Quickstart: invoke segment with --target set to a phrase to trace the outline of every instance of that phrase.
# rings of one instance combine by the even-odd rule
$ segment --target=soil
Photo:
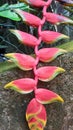
[[[67,53],[69,54],[65,54],[57,58],[56,60],[49,64],[48,65],[54,65],[62,67],[67,71],[65,73],[61,74],[58,76],[53,80],[47,83],[41,82],[39,80],[38,87],[41,87],[46,88],[55,92],[61,96],[64,100],[65,101],[63,104],[59,103],[53,103],[49,105],[45,105],[47,113],[47,123],[44,129],[45,130],[73,130],[73,53]],[[34,96],[34,94],[30,93],[32,94],[22,95],[20,94],[11,90],[5,90],[4,87],[5,84],[15,79],[21,78],[24,77],[34,77],[32,71],[26,72],[24,72],[18,69],[14,69],[0,74],[0,130],[29,130],[25,117],[25,114],[27,106],[29,102]],[[41,63],[40,62],[39,66],[45,65],[43,64]],[[45,64],[46,65],[48,64]]]

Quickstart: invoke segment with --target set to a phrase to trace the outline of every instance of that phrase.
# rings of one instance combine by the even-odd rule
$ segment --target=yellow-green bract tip
[[[10,32],[14,32],[14,29],[9,29]]]
[[[63,34],[61,35],[64,39],[65,38],[69,39],[69,36]]]
[[[19,36],[20,36],[18,32],[20,30],[10,29],[9,30],[10,32],[19,38]]]
[[[65,69],[64,69],[60,67],[58,67],[57,72],[65,72]]]
[[[59,51],[63,53],[67,53],[69,51],[62,49],[59,48]]]
[[[11,82],[7,84],[3,87],[6,89],[9,89],[12,85],[13,82]]]
[[[62,97],[58,96],[57,100],[63,103],[64,103],[64,101]]]
[[[8,53],[3,56],[10,58],[8,57],[12,57],[14,53]]]

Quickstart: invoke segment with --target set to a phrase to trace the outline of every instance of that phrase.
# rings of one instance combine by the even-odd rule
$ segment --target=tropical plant
[[[6,3],[0,6],[0,54],[4,54],[4,51],[1,50],[3,50],[7,51],[7,47],[8,49],[9,47],[14,49],[17,50],[21,50],[19,49],[18,48],[13,42],[12,44],[10,39],[9,41],[10,37],[10,32],[7,30],[10,28],[17,28],[17,25],[18,27],[20,22],[21,24],[21,18],[12,10],[17,9],[18,9],[18,8],[23,10],[27,12],[32,11],[30,10],[34,10],[28,6],[30,5],[26,5],[25,3],[19,3],[21,2],[14,4],[14,2],[10,2],[13,4]],[[16,22],[17,20],[17,24]]]
[[[42,30],[43,26],[46,21],[51,23],[54,24],[69,23],[73,24],[73,21],[68,18],[53,13],[47,12],[48,7],[51,5],[52,0],[42,1],[44,0],[36,0],[38,1],[30,0],[21,0],[30,5],[38,8],[42,8],[42,19],[34,15],[24,11],[17,9],[13,10],[22,18],[23,22],[25,22],[29,25],[33,27],[37,28],[38,33],[38,37],[36,39],[36,37],[32,35],[27,33],[20,30],[10,29],[10,32],[14,34],[19,40],[22,43],[26,45],[31,46],[34,48],[35,56],[35,58],[31,56],[26,54],[16,53],[9,53],[4,55],[8,58],[9,58],[9,62],[12,62],[17,66],[24,71],[26,71],[33,70],[34,74],[34,79],[30,78],[24,78],[12,81],[4,86],[5,89],[9,89],[9,88],[23,94],[31,93],[33,91],[35,96],[34,97],[29,103],[27,107],[26,114],[26,119],[28,123],[29,128],[32,130],[43,130],[46,124],[47,120],[47,116],[45,106],[42,104],[49,104],[57,101],[62,102],[64,102],[63,98],[61,97],[57,94],[56,93],[45,88],[38,88],[38,81],[40,80],[44,82],[47,82],[53,79],[59,74],[64,72],[66,71],[62,68],[55,66],[48,66],[38,67],[39,61],[44,62],[50,62],[60,55],[67,52],[66,50],[60,49],[55,47],[49,48],[43,48],[39,49],[39,45],[40,45],[42,41],[48,44],[51,44],[61,39],[68,38],[70,38],[69,37],[65,35],[58,32],[51,31],[46,30]],[[60,0],[60,2],[64,4],[63,0]],[[66,5],[68,5],[68,0],[67,3]],[[65,4],[66,2],[66,0],[65,0]],[[70,3],[69,3],[70,5],[72,4]]]
[[[7,3],[3,4],[5,5],[0,6],[0,16],[3,17],[8,18],[15,21],[20,21],[22,19],[12,10],[17,9],[19,9],[17,8],[24,10],[28,12],[29,10],[33,10],[29,7],[30,6],[23,3],[11,4],[10,5]]]

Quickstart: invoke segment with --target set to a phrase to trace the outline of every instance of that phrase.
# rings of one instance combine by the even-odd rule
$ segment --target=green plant
[[[26,112],[26,119],[28,123],[29,128],[32,130],[43,130],[46,124],[47,118],[46,112],[45,108],[43,104],[47,104],[58,101],[63,102],[65,101],[57,94],[47,89],[39,88],[37,88],[38,83],[38,79],[39,80],[46,82],[47,82],[53,79],[59,74],[63,72],[65,72],[66,71],[62,68],[54,66],[49,66],[39,67],[38,69],[38,65],[39,61],[44,62],[49,62],[53,60],[58,56],[66,52],[65,50],[57,48],[48,48],[38,49],[39,45],[40,45],[41,41],[43,41],[48,44],[50,44],[63,38],[67,38],[69,37],[65,35],[57,32],[51,31],[46,31],[48,30],[43,31],[42,28],[45,22],[48,21],[54,24],[67,23],[73,23],[73,21],[63,16],[58,15],[53,13],[47,12],[47,8],[48,8],[52,1],[53,0],[47,0],[47,2],[42,0],[32,1],[34,0],[24,0],[25,3],[32,5],[36,7],[41,7],[43,8],[42,13],[42,19],[41,19],[36,16],[29,13],[27,13],[18,9],[15,9],[15,12],[21,17],[23,21],[32,26],[38,28],[38,38],[27,33],[19,30],[10,29],[11,33],[12,33],[18,38],[20,42],[26,45],[33,46],[35,53],[35,58],[29,55],[18,53],[9,53],[4,55],[11,60],[13,62],[21,69],[25,71],[33,70],[34,74],[34,79],[28,78],[24,78],[12,81],[10,83],[6,84],[4,88],[8,89],[9,88],[18,92],[22,94],[26,94],[31,92],[33,91],[35,96],[30,102],[28,105]],[[54,21],[53,19],[54,17]]]
[[[28,12],[29,10],[33,10],[29,7],[30,6],[23,3],[12,4],[10,5],[7,3],[1,6],[0,7],[0,16],[6,18],[8,18],[14,21],[20,21],[22,19],[12,10],[16,9],[20,9],[24,10]]]
[[[19,3],[14,4],[10,4],[6,3],[1,6],[0,5],[0,54],[2,49],[1,48],[5,48],[6,52],[8,47],[9,48],[11,45],[12,49],[19,50],[21,50],[14,44],[10,42],[12,41],[8,39],[10,39],[10,32],[7,30],[10,28],[17,28],[17,26],[20,26],[21,22],[21,17],[20,17],[12,10],[17,9],[18,9],[18,8],[23,10],[27,12],[35,10],[31,8],[30,9],[29,5],[27,5],[23,3],[17,2]],[[13,1],[12,3],[14,3]],[[16,22],[17,20],[17,24]]]

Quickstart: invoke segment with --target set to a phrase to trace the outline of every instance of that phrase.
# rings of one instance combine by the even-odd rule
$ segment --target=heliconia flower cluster
[[[46,124],[47,120],[47,115],[45,107],[43,104],[49,104],[53,102],[59,101],[60,102],[64,102],[63,98],[61,97],[57,94],[56,93],[45,88],[37,88],[38,84],[39,79],[40,80],[44,82],[47,82],[53,79],[58,75],[61,73],[65,72],[65,70],[63,68],[55,66],[43,66],[38,68],[37,66],[39,62],[40,61],[45,63],[46,62],[50,62],[52,61],[60,55],[66,53],[66,50],[60,49],[55,47],[49,48],[44,48],[38,49],[38,47],[41,43],[42,41],[46,43],[44,44],[51,44],[61,39],[65,38],[69,38],[69,37],[65,35],[58,32],[51,31],[46,30],[42,31],[42,28],[44,24],[46,21],[51,23],[54,24],[60,24],[64,23],[73,24],[73,21],[68,18],[64,17],[66,16],[61,16],[57,14],[53,13],[47,12],[47,8],[48,8],[52,1],[53,0],[46,0],[48,1],[40,0],[20,0],[32,6],[38,7],[38,8],[42,7],[43,8],[42,13],[42,19],[34,15],[24,11],[17,9],[13,10],[21,17],[23,22],[33,27],[36,27],[38,30],[38,38],[32,35],[27,33],[20,30],[18,30],[10,29],[10,32],[14,34],[22,44],[26,45],[31,46],[34,48],[35,53],[35,57],[34,57],[31,55],[24,54],[18,53],[9,53],[4,55],[11,60],[13,62],[21,69],[24,71],[26,71],[33,70],[34,74],[34,79],[30,78],[25,78],[19,79],[12,81],[4,86],[4,88],[9,89],[9,88],[18,92],[22,94],[27,94],[32,92],[33,91],[35,96],[29,103],[27,107],[26,114],[26,119],[28,123],[30,130],[43,130]],[[66,3],[66,0],[57,0],[65,5],[71,4],[71,6],[73,2],[70,3],[68,0]]]

